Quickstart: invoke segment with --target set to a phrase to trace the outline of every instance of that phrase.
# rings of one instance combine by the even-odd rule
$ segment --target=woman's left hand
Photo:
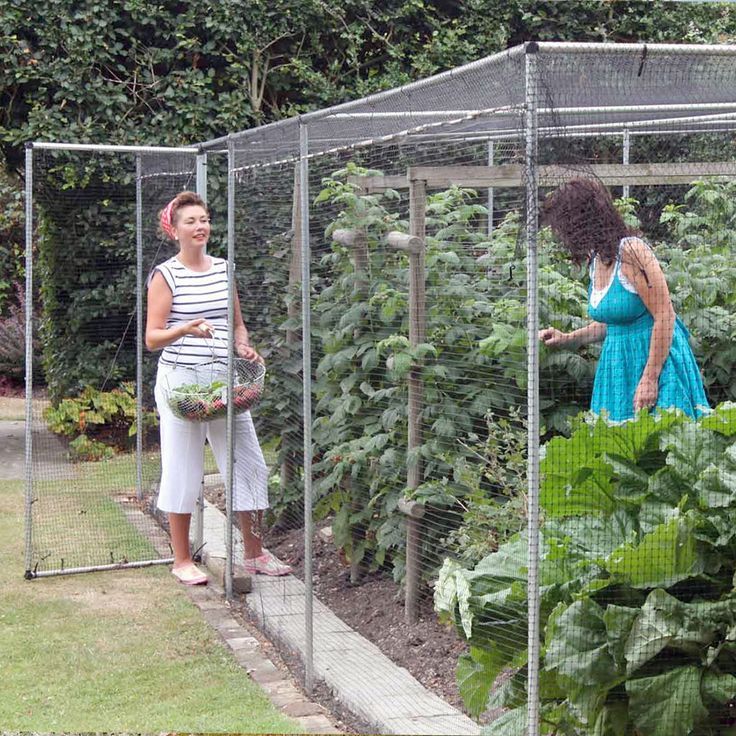
[[[656,404],[658,396],[658,381],[650,378],[645,375],[639,381],[634,397],[634,410],[637,411],[644,408],[651,408]]]
[[[236,343],[236,350],[239,356],[250,361],[259,363],[262,365],[266,364],[264,360],[252,346],[241,343]]]

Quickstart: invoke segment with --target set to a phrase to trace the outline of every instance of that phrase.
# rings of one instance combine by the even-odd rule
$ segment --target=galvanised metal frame
[[[313,510],[312,467],[313,450],[312,441],[312,414],[311,303],[310,239],[309,228],[310,223],[309,176],[309,145],[308,122],[300,119],[299,204],[301,223],[302,294],[303,404],[304,490],[304,547],[305,551],[304,568],[305,598],[305,688],[308,694],[312,692],[314,683],[313,622],[313,608],[312,541],[314,530]]]
[[[51,142],[33,142],[26,145],[25,158],[25,269],[26,308],[25,317],[25,380],[26,384],[25,403],[25,490],[24,494],[25,546],[25,578],[30,580],[35,578],[119,569],[138,568],[171,563],[173,558],[167,558],[39,571],[33,569],[33,438],[32,434],[33,416],[33,370],[32,366],[33,348],[33,248],[33,149],[47,150],[125,153],[136,155],[136,281],[137,285],[136,304],[136,348],[137,362],[136,381],[137,385],[136,412],[138,427],[142,428],[142,360],[143,346],[142,205],[141,176],[141,155],[148,153],[178,153],[197,154],[200,149],[196,147],[120,146],[116,145],[70,144]],[[142,497],[142,432],[139,430],[136,445],[136,460],[137,494]]]
[[[298,154],[295,136],[283,143],[296,124],[293,118],[237,134],[238,143],[251,154],[251,160],[236,171],[242,171],[291,162],[299,163],[302,230],[302,330],[303,346],[305,571],[306,685],[309,692],[313,682],[312,559],[311,394],[311,345],[308,176],[310,158],[403,140],[468,140],[489,142],[489,162],[493,159],[493,141],[524,140],[525,152],[527,256],[528,442],[528,538],[528,635],[529,667],[527,716],[529,736],[539,736],[539,705],[540,605],[538,570],[539,562],[539,383],[537,267],[538,195],[537,150],[539,137],[622,136],[623,164],[628,162],[631,137],[638,135],[710,132],[705,126],[727,126],[736,116],[736,102],[683,104],[576,106],[552,109],[540,106],[540,74],[537,61],[539,53],[629,54],[644,51],[644,44],[604,44],[530,43],[436,76],[352,102],[305,114],[298,118]],[[481,110],[380,111],[383,101],[410,94],[470,71],[521,57],[524,62],[524,105]],[[329,119],[431,121],[378,137],[363,139],[356,136],[332,137],[309,133],[312,124]],[[621,114],[637,113],[640,119],[576,125],[539,125],[546,114],[560,115]],[[736,45],[718,46],[659,44],[647,47],[650,53],[736,56]],[[517,126],[485,131],[453,131],[453,127],[486,117],[511,119],[523,116],[523,134]],[[203,147],[215,147],[235,136],[203,142]],[[646,116],[664,113],[693,113],[651,120]],[[284,156],[272,156],[276,150],[290,151]],[[262,136],[274,133],[273,145]],[[365,112],[366,105],[375,109]]]
[[[539,355],[538,260],[537,246],[538,224],[538,195],[539,189],[537,177],[539,78],[537,64],[537,48],[535,44],[527,44],[525,73],[526,107],[524,126],[525,148],[527,271],[527,355],[528,387],[527,391],[528,437],[527,493],[528,497],[528,571],[527,594],[528,638],[527,736],[538,736],[540,727],[539,675],[540,636],[539,541],[539,472],[540,448],[539,425]]]
[[[540,136],[623,136],[625,164],[632,135],[719,132],[704,127],[725,125],[736,116],[735,103],[582,106],[552,109],[539,107],[537,54],[589,53],[594,54],[630,54],[647,50],[652,54],[736,56],[736,45],[539,43],[521,46],[423,80],[365,98],[236,134],[204,142],[200,151],[227,143],[228,163],[228,260],[232,265],[234,232],[234,175],[237,171],[295,161],[299,163],[302,269],[302,295],[305,523],[306,649],[305,658],[307,690],[313,687],[313,646],[311,542],[312,525],[311,349],[309,209],[308,182],[310,157],[399,140],[461,139],[493,142],[519,138],[518,127],[485,131],[452,131],[453,126],[484,117],[516,117],[524,115],[528,295],[527,299],[528,321],[529,496],[528,609],[529,682],[528,725],[530,736],[539,734],[539,598],[538,575],[539,541],[539,422],[537,318],[537,144]],[[465,74],[518,58],[524,59],[525,93],[523,107],[509,106],[486,110],[402,111],[360,110],[367,105],[379,107],[384,101],[411,94]],[[329,119],[382,119],[413,120],[437,118],[441,120],[370,139],[310,136],[310,124]],[[233,140],[244,143],[268,133],[282,134],[296,125],[299,141],[293,140],[294,153],[279,160],[235,167]],[[557,115],[637,113],[641,119],[566,126],[539,126],[540,117],[552,111]],[[188,151],[194,149],[118,146],[103,147],[79,145],[72,147],[61,144],[35,144],[72,150],[112,150],[133,152]],[[232,596],[232,529],[229,525],[226,591]],[[26,239],[32,241],[32,197],[27,196]],[[32,190],[31,149],[26,152],[26,191],[28,196]],[[647,120],[646,115],[667,112],[690,112],[694,115]],[[30,436],[27,440],[27,488],[32,481],[30,465]],[[274,148],[261,140],[251,150],[267,153]],[[227,477],[227,496],[231,504],[232,480]],[[31,285],[32,263],[26,274],[27,285]],[[26,515],[29,519],[31,498],[26,497]],[[30,402],[26,405],[27,427],[30,422]],[[338,143],[321,151],[320,143]],[[27,380],[30,369],[27,340]],[[27,544],[29,548],[31,530],[27,527]],[[310,141],[316,151],[310,154]]]

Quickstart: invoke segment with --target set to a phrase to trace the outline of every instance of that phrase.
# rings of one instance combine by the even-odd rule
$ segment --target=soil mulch
[[[427,589],[425,598],[420,601],[417,623],[410,625],[404,621],[403,591],[386,572],[364,573],[359,584],[351,583],[349,566],[334,545],[316,533],[313,544],[313,578],[316,597],[348,625],[374,644],[396,664],[405,668],[425,687],[461,711],[465,711],[456,683],[455,671],[458,656],[468,648],[452,628],[441,624],[434,613],[431,592]],[[272,531],[266,533],[265,544],[278,558],[292,566],[297,577],[303,579],[304,545],[302,528],[282,532]],[[224,511],[224,497],[215,489],[206,489],[207,499]]]

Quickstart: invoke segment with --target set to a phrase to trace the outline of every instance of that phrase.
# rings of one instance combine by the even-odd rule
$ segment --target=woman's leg
[[[170,530],[170,535],[174,558],[173,568],[176,569],[193,563],[190,547],[189,534],[191,514],[185,513],[176,513],[170,512],[168,515]]]
[[[237,514],[243,536],[244,546],[245,568],[247,572],[269,575],[284,575],[290,573],[292,568],[280,562],[262,547],[262,520],[263,512],[268,506],[268,471],[250,414],[246,412],[237,416],[234,435],[233,500],[233,509]],[[218,464],[222,477],[226,477],[227,448],[224,419],[222,423],[216,422],[209,423],[207,436]]]
[[[157,504],[160,509],[168,514],[171,543],[174,557],[173,570],[178,579],[188,584],[206,583],[206,576],[194,566],[191,556],[189,537],[191,514],[195,507],[203,475],[203,456],[205,437],[205,429],[201,423],[188,422],[173,415],[168,405],[163,385],[171,371],[160,367],[155,390],[156,403],[159,410],[162,472]]]
[[[261,531],[262,511],[239,511],[238,516],[244,543],[245,555],[245,560],[254,559],[261,556],[263,552]]]

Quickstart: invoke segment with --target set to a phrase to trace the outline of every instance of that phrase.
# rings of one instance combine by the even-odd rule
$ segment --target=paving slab
[[[33,450],[33,468],[34,477],[42,479],[51,477],[55,479],[69,478],[70,479],[79,477],[77,467],[67,461],[67,445],[64,440],[52,433],[40,423],[31,431],[31,439]],[[23,480],[25,476],[25,420],[0,420],[0,480]]]
[[[345,708],[369,724],[380,734],[444,734],[480,735],[480,726],[451,705],[425,688],[404,668],[397,665],[382,653],[379,648],[355,631],[316,598],[313,602],[313,658],[315,679],[323,681]],[[245,597],[246,605],[266,635],[291,651],[297,653],[304,663],[307,638],[305,620],[306,590],[303,582],[291,574],[280,578],[254,577],[252,592]],[[205,501],[204,518],[206,560],[225,555],[225,540],[226,517],[213,505]],[[242,540],[238,528],[233,528],[234,547],[242,550]]]

